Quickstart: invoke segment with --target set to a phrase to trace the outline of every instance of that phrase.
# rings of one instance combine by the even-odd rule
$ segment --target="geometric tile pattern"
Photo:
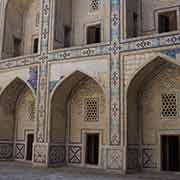
[[[98,98],[87,98],[89,99],[85,99],[84,110],[84,120],[86,121],[90,121],[90,122],[94,121],[98,121],[99,119],[99,114],[98,109],[99,111],[98,105],[99,107],[98,103],[99,105],[98,100]]]
[[[40,144],[35,144],[34,147],[34,162],[40,164],[45,164],[47,159],[47,154],[46,156],[47,150],[47,145],[46,144],[42,144],[38,143]]]
[[[147,149],[143,149],[143,168],[156,168],[156,163],[154,157],[154,149],[150,148],[145,148]]]
[[[39,82],[38,95],[39,93],[38,104],[37,121],[37,142],[40,143],[44,143],[45,141],[45,130],[46,112],[46,107],[47,89],[47,72],[48,74],[47,68],[48,70],[47,64],[48,54],[47,56],[48,51],[49,33],[49,24],[50,17],[49,19],[50,13],[50,1],[48,0],[41,0],[42,6],[42,16],[41,29],[40,48],[41,56],[39,57],[40,63],[41,61],[40,71],[38,75]]]
[[[142,38],[141,42],[135,40],[121,43],[121,49],[120,47],[116,48],[121,52],[127,52],[136,51],[144,49],[156,48],[163,47],[169,45],[169,46],[176,45],[180,44],[180,37],[180,34],[170,35],[165,36],[159,35],[158,39],[155,37],[149,38],[150,43],[143,43],[146,42],[142,36]],[[38,55],[32,55],[34,56],[23,57],[19,57],[14,59],[10,59],[4,60],[0,62],[0,70],[8,69],[10,68],[26,66],[40,63],[40,60]],[[49,53],[48,58],[49,61],[56,60],[64,60],[73,58],[82,57],[80,52],[84,49],[83,47],[81,48],[74,49],[70,51],[73,55],[69,57],[64,56],[64,55],[66,51],[59,50],[60,52],[57,51],[52,53],[53,52]],[[98,51],[94,54],[86,54],[85,57],[88,56],[95,56],[108,55],[111,51],[110,45],[106,43],[107,44],[95,46],[95,48]],[[164,51],[161,52],[171,57],[176,58],[177,54],[179,54],[180,53],[180,49],[174,49],[170,50]]]
[[[49,156],[49,163],[52,164],[63,164],[65,163],[66,155],[66,151],[65,146],[61,145],[50,145]]]
[[[20,67],[31,65],[40,63],[39,62],[39,60],[37,56],[30,56],[26,57],[21,57],[13,59],[11,59],[0,61],[0,70],[12,68],[17,67],[15,68]]]
[[[15,145],[15,159],[24,159],[25,157],[25,144],[21,144],[19,143]]]
[[[166,118],[178,117],[176,116],[178,115],[177,100],[178,100],[177,95],[176,93],[165,93],[164,95],[164,92],[161,96],[161,117]]]
[[[158,37],[149,37],[149,39],[146,39],[146,37],[142,37],[142,39],[140,40],[133,40],[123,43],[122,43],[120,52],[124,52],[137,51],[147,49],[154,48],[158,48],[168,46],[176,45],[180,44],[180,34],[178,33],[176,34],[164,36],[161,34],[160,33]]]
[[[60,80],[53,80],[55,81],[50,81],[49,84],[49,91],[51,94],[52,91],[56,86],[59,81]]]
[[[176,48],[178,49],[175,49],[163,51],[161,52],[164,54],[171,57],[172,58],[176,59],[177,58],[177,54],[180,54],[180,48]]]
[[[119,170],[123,169],[122,168],[122,154],[121,150],[117,149],[108,149],[107,152],[107,165],[108,169]]]
[[[38,66],[31,66],[29,70],[29,80],[28,81],[29,83],[36,92],[37,86],[38,72]]]
[[[0,160],[5,160],[12,159],[13,155],[13,144],[9,143],[1,143],[0,146]]]
[[[68,159],[69,163],[76,164],[80,164],[81,162],[81,160],[82,156],[81,158],[82,151],[81,153],[82,149],[80,146],[69,146],[68,149]]]
[[[111,49],[110,47],[111,53],[110,73],[110,86],[111,84],[110,90],[111,88],[110,95],[111,100],[110,103],[110,113],[111,111],[110,118],[111,123],[110,126],[110,143],[113,145],[119,145],[120,143],[120,120],[119,122],[120,116],[120,68],[120,57],[119,55],[120,45],[120,4],[121,0],[111,0],[111,6],[110,4],[111,10],[111,35],[110,33],[111,41]]]
[[[145,40],[142,36],[142,40],[135,40],[126,42],[121,42],[120,44],[121,48],[117,46],[118,51],[122,52],[127,52],[136,51],[144,49],[157,48],[167,46],[171,46],[180,44],[180,36],[178,32],[177,34],[171,35],[167,35],[165,36],[160,34],[158,37],[150,37],[149,40]],[[38,55],[31,55],[33,56],[23,57],[19,57],[17,58],[4,60],[0,62],[0,70],[8,69],[10,68],[26,66],[40,63],[40,60]],[[95,48],[98,51],[94,54],[87,54],[84,56],[97,56],[106,55],[110,54],[111,50],[110,45],[106,43],[102,45],[95,46]],[[63,55],[67,52],[66,51],[58,50],[57,51],[52,53],[52,52],[48,54],[48,59],[49,61],[56,60],[66,60],[65,56]],[[180,49],[175,48],[175,49],[164,51],[161,52],[163,53],[176,59],[176,55],[180,53]],[[85,48],[83,47],[81,48],[73,49],[69,52],[73,53],[73,55],[67,58],[69,59],[73,58],[82,57],[80,52]]]
[[[89,4],[88,2],[89,6],[89,13],[92,13],[99,10],[100,8],[101,0],[89,0]]]
[[[80,48],[76,48],[71,50],[67,52],[68,51],[57,50],[56,52],[50,53],[48,55],[48,61],[62,61],[75,58],[90,57],[96,56],[109,55],[110,53],[110,47],[109,43],[104,43],[106,44],[98,45],[94,45],[94,47],[84,48],[85,47]]]
[[[41,52],[42,54],[47,53],[48,49],[48,45],[49,37],[48,38],[49,32],[49,24],[50,8],[50,1],[48,0],[41,0],[42,6],[42,21],[41,32],[42,30],[41,35]]]

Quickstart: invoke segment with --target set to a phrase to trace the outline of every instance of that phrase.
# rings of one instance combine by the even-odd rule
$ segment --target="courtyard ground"
[[[92,170],[76,168],[70,168],[66,167],[60,168],[50,168],[46,169],[38,168],[32,168],[30,164],[19,163],[15,162],[0,162],[0,180],[180,180],[180,173],[157,173],[149,174],[145,173],[141,174],[132,174],[124,176],[108,174],[107,173],[103,173],[103,171],[97,170]]]

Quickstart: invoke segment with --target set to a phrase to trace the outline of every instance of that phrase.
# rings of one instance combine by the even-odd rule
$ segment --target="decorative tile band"
[[[64,145],[50,145],[49,156],[49,163],[52,164],[64,164],[66,159],[66,149]]]
[[[81,58],[88,57],[93,57],[97,56],[110,55],[112,51],[114,53],[112,54],[120,53],[124,53],[136,51],[152,49],[156,48],[171,47],[174,45],[180,45],[180,34],[175,34],[177,35],[172,35],[160,36],[149,38],[143,38],[142,36],[141,40],[130,40],[119,43],[113,43],[110,47],[109,43],[101,44],[97,46],[92,47],[72,48],[65,50],[60,49],[52,52],[48,52],[46,60],[50,62],[55,61],[60,61],[64,60]],[[40,56],[25,56],[27,57],[23,57],[8,59],[0,61],[0,70],[19,67],[27,66],[35,64],[39,64],[42,60],[43,58]]]
[[[15,159],[19,159],[23,160],[25,157],[25,144],[22,144],[19,143],[15,144]]]
[[[82,150],[81,146],[69,146],[68,149],[68,162],[72,164],[81,164],[82,160]]]
[[[13,68],[27,66],[35,64],[39,64],[40,62],[38,56],[27,56],[25,57],[15,58],[11,59],[1,60],[0,63],[0,70],[8,69]]]
[[[32,66],[29,68],[29,77],[28,81],[32,88],[36,91],[37,89],[38,73],[38,66],[36,65]]]
[[[120,0],[111,0],[111,35],[110,33],[111,41],[111,54],[110,73],[110,100],[111,98],[110,105],[110,144],[113,145],[119,145],[120,143],[120,65],[119,52],[120,46],[119,42],[120,38]]]
[[[107,160],[107,167],[108,169],[117,170],[122,170],[123,164],[123,160],[122,151],[119,149],[107,149],[107,158],[106,156]]]
[[[37,144],[35,144],[34,147],[34,155],[33,153],[34,159],[33,157],[34,163],[41,164],[45,164],[47,161],[47,156],[48,148],[47,144],[39,143]]]
[[[9,143],[1,143],[0,146],[0,160],[9,160],[13,158],[13,144]]]
[[[161,52],[166,55],[171,57],[172,58],[176,59],[178,54],[180,54],[180,48],[176,49],[175,49],[163,51]]]
[[[144,50],[153,48],[168,47],[166,46],[180,45],[180,34],[173,34],[175,35],[171,35],[161,36],[161,35],[153,37],[147,38],[143,37],[139,40],[136,39],[131,41],[131,40],[126,42],[122,42],[121,47],[120,53],[132,51]]]
[[[39,74],[39,84],[38,93],[39,97],[38,102],[38,111],[37,115],[38,119],[37,120],[37,142],[40,143],[44,143],[46,140],[45,127],[46,129],[46,107],[47,89],[47,81],[48,67],[47,63],[48,57],[47,53],[48,53],[49,30],[50,6],[50,1],[48,0],[41,0],[42,6],[42,13],[41,32],[41,57],[38,59],[42,62],[41,63]]]
[[[41,0],[42,6],[42,16],[41,31],[41,52],[46,53],[48,50],[49,33],[49,26],[50,10],[50,4],[49,0]]]
[[[61,50],[61,49],[57,51],[51,52],[48,55],[48,61],[64,60],[68,59],[72,59],[88,57],[101,56],[105,55],[109,55],[110,53],[110,47],[109,43],[105,43],[107,44],[103,44],[96,46],[85,47],[77,48],[70,48],[67,50]]]

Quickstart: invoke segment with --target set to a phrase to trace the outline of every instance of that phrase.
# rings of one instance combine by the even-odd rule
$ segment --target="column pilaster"
[[[111,46],[110,51],[111,49],[110,64],[110,127],[109,144],[109,148],[107,148],[107,169],[121,173],[124,173],[124,160],[125,150],[123,146],[122,145],[121,138],[122,140],[121,134],[122,136],[121,129],[122,124],[121,117],[121,70],[120,72],[121,66],[120,53],[121,45],[120,47],[121,38],[122,32],[121,34],[122,29],[121,25],[122,15],[123,0],[110,0],[110,38]]]
[[[48,164],[48,154],[49,148],[48,135],[46,130],[48,126],[47,118],[47,102],[48,92],[47,88],[48,84],[47,80],[48,74],[48,63],[47,65],[48,57],[48,50],[49,32],[49,28],[50,8],[50,4],[49,0],[41,0],[41,19],[40,40],[40,44],[39,48],[40,50],[40,54],[41,54],[39,58],[40,64],[39,63],[38,83],[38,87],[37,94],[38,98],[37,109],[37,113],[36,130],[34,148],[34,154],[33,159],[34,165],[45,166],[49,165]]]

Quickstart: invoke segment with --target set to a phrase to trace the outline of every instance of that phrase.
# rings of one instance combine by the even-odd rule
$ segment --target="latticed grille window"
[[[89,12],[92,13],[99,10],[101,5],[101,0],[89,0]]]
[[[87,121],[98,121],[99,117],[99,102],[98,98],[87,98],[89,99],[85,99],[84,112],[84,120]]]
[[[176,117],[178,116],[177,101],[177,94],[175,93],[164,93],[166,94],[162,94],[161,97],[162,104],[160,105],[162,106],[161,109],[161,117],[166,118],[171,118]]]

